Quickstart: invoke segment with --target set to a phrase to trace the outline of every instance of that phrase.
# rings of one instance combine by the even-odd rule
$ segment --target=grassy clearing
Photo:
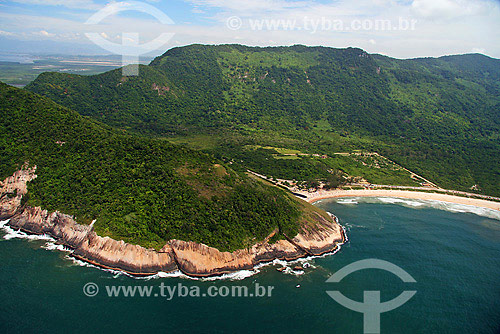
[[[275,159],[288,160],[297,160],[301,158],[296,155],[273,155],[274,160]]]
[[[248,149],[256,149],[261,148],[271,150],[275,150],[278,154],[289,155],[302,155],[306,154],[298,150],[286,148],[276,147],[271,146],[253,145],[246,145],[245,148]]]
[[[378,156],[369,156],[354,154],[348,155],[334,155],[324,160],[326,164],[327,164],[333,168],[341,170],[351,176],[356,177],[362,177],[370,183],[377,184],[398,185],[419,186],[419,183],[412,179],[410,173],[402,169],[385,158]]]

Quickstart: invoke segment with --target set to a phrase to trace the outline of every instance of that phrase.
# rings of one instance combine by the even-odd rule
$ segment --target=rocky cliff
[[[252,268],[259,263],[271,261],[275,259],[291,260],[310,255],[318,255],[335,250],[345,239],[342,228],[333,220],[328,220],[318,215],[313,229],[303,227],[297,236],[272,243],[267,242],[271,235],[264,241],[246,249],[242,249],[231,252],[222,252],[206,245],[188,241],[171,240],[159,251],[99,236],[93,231],[93,225],[80,225],[71,216],[58,212],[49,212],[38,207],[22,206],[22,198],[27,192],[27,183],[35,178],[36,167],[21,169],[0,183],[0,220],[10,219],[8,224],[12,227],[29,233],[50,235],[60,243],[73,249],[72,256],[105,268],[122,270],[135,275],[151,275],[160,271],[169,272],[178,270],[190,276],[212,276]]]
[[[14,215],[21,206],[22,198],[27,192],[27,183],[37,177],[35,174],[36,167],[30,169],[26,167],[21,170],[17,171],[11,176],[6,178],[4,181],[0,181],[0,220],[4,220],[9,218]]]

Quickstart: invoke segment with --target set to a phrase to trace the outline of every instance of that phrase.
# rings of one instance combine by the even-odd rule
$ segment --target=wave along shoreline
[[[393,196],[379,196],[374,195],[370,196],[356,196],[334,197],[328,197],[315,199],[314,203],[318,204],[324,201],[333,200],[337,202],[335,203],[346,205],[356,205],[360,203],[366,203],[389,204],[401,205],[415,209],[426,208],[431,208],[456,213],[471,213],[480,216],[493,219],[500,220],[500,212],[494,209],[468,204],[456,203],[439,200],[431,199],[410,198]]]
[[[179,270],[172,272],[160,272],[149,275],[139,276],[117,268],[107,268],[76,257],[71,254],[73,250],[63,244],[59,244],[55,238],[49,235],[42,235],[32,234],[19,230],[14,229],[8,225],[9,220],[0,221],[0,228],[6,233],[2,238],[5,240],[18,239],[22,239],[30,241],[38,240],[43,241],[48,241],[40,247],[49,251],[58,251],[70,253],[64,258],[79,266],[92,268],[113,274],[115,278],[122,275],[135,279],[145,280],[165,278],[180,278],[198,281],[207,281],[228,280],[233,281],[242,280],[260,273],[260,269],[264,267],[280,265],[286,269],[281,272],[284,274],[289,274],[297,276],[304,274],[304,272],[294,270],[290,267],[298,263],[305,264],[312,268],[317,268],[309,262],[317,258],[322,258],[333,255],[341,250],[341,246],[347,243],[348,239],[345,227],[339,224],[343,232],[344,237],[344,241],[337,244],[337,247],[333,250],[320,255],[313,255],[292,260],[287,260],[275,259],[271,261],[259,263],[249,270],[241,270],[230,273],[225,273],[217,276],[199,277],[187,275]],[[337,217],[329,213],[336,221],[338,223]]]

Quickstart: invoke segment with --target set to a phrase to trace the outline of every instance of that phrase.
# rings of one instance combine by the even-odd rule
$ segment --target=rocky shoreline
[[[249,270],[260,264],[278,259],[289,261],[304,257],[321,255],[336,250],[346,239],[343,229],[334,219],[328,220],[318,214],[315,228],[311,230],[303,227],[297,236],[270,244],[268,240],[276,231],[271,234],[264,241],[246,249],[240,249],[233,252],[222,252],[213,247],[189,241],[169,240],[162,249],[158,251],[96,235],[92,225],[79,225],[71,216],[58,212],[49,212],[39,207],[22,206],[22,198],[27,192],[27,183],[35,178],[36,167],[21,169],[0,183],[0,220],[9,220],[8,226],[31,234],[48,235],[55,239],[57,243],[72,248],[72,256],[78,259],[106,269],[120,270],[133,275],[144,276],[157,274],[159,272],[172,272],[179,271],[189,276],[198,277],[217,276],[241,270]]]

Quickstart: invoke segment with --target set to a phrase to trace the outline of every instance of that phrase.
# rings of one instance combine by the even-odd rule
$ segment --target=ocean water
[[[391,300],[405,290],[416,290],[414,297],[397,309],[381,314],[380,333],[500,333],[500,213],[483,209],[443,203],[392,199],[350,198],[323,200],[316,205],[335,214],[346,228],[349,240],[337,254],[303,261],[299,265],[312,266],[296,273],[292,269],[298,264],[290,264],[285,272],[276,271],[283,263],[260,267],[257,274],[247,271],[223,280],[193,280],[181,276],[140,279],[83,265],[68,258],[68,253],[47,238],[21,239],[22,235],[6,228],[0,231],[0,333],[90,333],[111,332],[250,333],[363,333],[363,314],[339,306],[325,291],[337,290],[352,300],[363,301],[363,291],[370,290],[380,291],[382,301]],[[161,283],[171,287],[181,286],[202,291],[243,286],[254,292],[256,286],[273,286],[272,295],[261,297],[183,297],[176,295],[171,299],[160,295],[148,297],[109,297],[105,286],[151,287],[157,293]],[[366,269],[351,273],[339,283],[326,283],[331,275],[345,266],[356,261],[372,258],[388,261],[402,268],[415,279],[417,283],[405,283],[391,273],[378,269]],[[90,282],[98,285],[99,291],[95,297],[87,297],[82,289]]]

